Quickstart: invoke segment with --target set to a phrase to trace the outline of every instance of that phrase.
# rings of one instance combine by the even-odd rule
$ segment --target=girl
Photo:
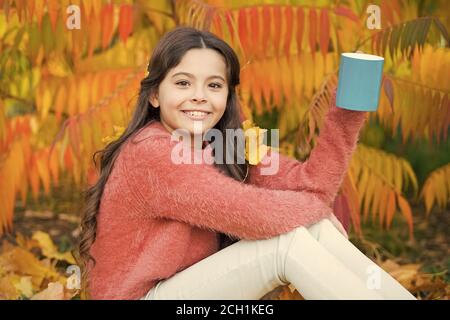
[[[279,285],[292,284],[305,299],[415,299],[410,293],[348,241],[345,231],[330,208],[338,191],[360,131],[366,117],[365,113],[337,108],[333,101],[327,114],[317,145],[306,162],[302,163],[271,150],[257,166],[244,163],[226,163],[225,156],[230,152],[239,157],[237,150],[222,142],[223,150],[216,150],[208,142],[199,145],[187,140],[177,141],[172,138],[174,133],[183,128],[193,137],[213,129],[218,130],[226,142],[226,129],[240,129],[242,120],[236,95],[240,69],[239,61],[231,47],[211,33],[188,27],[179,27],[164,35],[154,51],[148,67],[149,74],[142,80],[137,104],[132,120],[121,137],[101,151],[99,181],[87,191],[87,204],[82,223],[79,250],[83,271],[83,284],[93,299],[259,299]],[[180,146],[192,152],[194,164],[174,161],[174,153]],[[267,163],[278,162],[278,170],[270,175],[261,174]]]

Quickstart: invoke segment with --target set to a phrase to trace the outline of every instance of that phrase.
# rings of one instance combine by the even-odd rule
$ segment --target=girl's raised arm
[[[269,152],[257,166],[251,166],[249,174],[249,183],[261,187],[283,190],[306,191],[312,192],[329,205],[333,203],[343,179],[356,146],[360,130],[365,122],[367,112],[353,111],[340,108],[335,106],[335,92],[330,107],[325,117],[323,125],[315,147],[312,151],[308,160],[301,162],[283,155],[273,150]],[[272,162],[279,156],[279,164],[278,171],[272,175],[261,175],[261,169],[270,167]]]
[[[130,144],[122,160],[125,165],[128,184],[136,209],[134,214],[141,217],[175,219],[202,228],[206,228],[242,239],[266,239],[287,232],[298,226],[307,226],[332,215],[332,210],[312,193],[265,189],[245,184],[223,174],[215,167],[206,163],[198,164],[176,164],[171,159],[172,147],[178,143],[170,140],[170,136],[164,137],[159,136],[144,140],[135,145]]]

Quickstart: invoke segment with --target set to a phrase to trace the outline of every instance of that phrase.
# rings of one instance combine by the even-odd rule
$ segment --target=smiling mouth
[[[206,112],[194,111],[190,111],[182,110],[183,113],[190,118],[196,120],[202,120],[208,117],[211,113],[212,112]]]

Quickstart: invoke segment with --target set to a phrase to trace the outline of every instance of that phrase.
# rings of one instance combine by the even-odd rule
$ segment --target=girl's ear
[[[157,95],[155,94],[151,94],[149,98],[149,101],[154,108],[158,108],[159,106],[159,102],[157,98]]]

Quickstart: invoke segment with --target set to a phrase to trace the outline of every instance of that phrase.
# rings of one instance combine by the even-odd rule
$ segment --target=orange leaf
[[[56,26],[59,13],[60,9],[60,5],[59,0],[47,0],[47,8],[50,19],[51,25],[53,32],[57,31],[56,30]]]
[[[244,50],[244,55],[246,55],[250,54],[251,46],[249,43],[248,36],[248,31],[246,15],[245,8],[239,10],[238,19],[238,26],[239,38],[242,46]]]
[[[280,44],[281,40],[282,22],[281,11],[281,7],[278,5],[273,7],[274,21],[274,30],[275,38],[274,36],[275,55],[278,56],[279,52]]]
[[[224,39],[224,35],[223,33],[221,19],[219,14],[215,14],[212,19],[212,23],[214,30],[214,32],[219,38]]]
[[[67,171],[71,171],[73,167],[74,162],[73,159],[73,154],[71,148],[66,147],[64,151],[64,164]]]
[[[36,16],[39,29],[41,29],[42,25],[42,21],[44,10],[44,4],[45,0],[35,0],[35,4],[34,9]]]
[[[296,35],[297,45],[298,54],[300,54],[302,50],[302,42],[304,26],[304,13],[303,8],[299,7],[297,9],[297,31]]]
[[[311,8],[309,12],[309,40],[310,48],[313,60],[314,62],[315,53],[316,49],[317,33],[317,16],[315,8]]]
[[[90,22],[89,23],[89,27],[90,31],[87,36],[88,38],[88,56],[92,56],[94,51],[98,46],[100,41],[101,31],[101,21],[98,19],[92,18]]]
[[[252,44],[253,51],[258,57],[262,56],[261,51],[259,47],[260,41],[259,18],[260,16],[258,10],[259,9],[255,6],[254,6],[250,8],[250,13],[249,11],[250,17],[251,32]]]
[[[58,154],[56,148],[52,150],[53,151],[49,154],[48,161],[48,167],[53,180],[53,184],[54,186],[58,186],[59,178],[59,169]]]
[[[56,97],[55,102],[54,108],[55,106],[55,113],[56,119],[58,123],[60,122],[62,113],[67,102],[67,94],[65,85],[64,84],[59,87]]]
[[[233,24],[233,20],[232,13],[229,11],[225,11],[224,13],[226,22],[229,30],[230,31],[231,39],[231,43],[234,44],[234,32],[235,32]]]
[[[83,113],[87,111],[89,107],[90,99],[89,101],[90,94],[89,96],[89,91],[91,87],[92,81],[89,80],[92,79],[88,76],[81,78],[79,83],[78,90],[78,101],[79,113]]]
[[[124,4],[120,6],[119,21],[119,37],[125,44],[128,37],[131,33],[133,28],[133,5]]]
[[[335,8],[334,12],[336,15],[340,15],[346,17],[355,22],[359,22],[359,18],[358,17],[353,11],[353,10],[348,7],[344,6],[339,6]]]
[[[28,7],[27,8],[27,15],[30,21],[34,15],[36,0],[28,0],[30,1],[26,1]]]
[[[292,36],[293,20],[293,13],[292,6],[287,6],[285,9],[286,32],[285,37],[285,44],[284,42],[285,53],[289,62],[290,56],[290,49]]]
[[[69,123],[67,127],[69,135],[69,139],[72,149],[77,157],[78,159],[80,155],[80,146],[81,140],[80,142],[79,122],[77,118],[73,118],[69,120]]]
[[[413,230],[413,218],[411,209],[408,203],[401,195],[397,195],[397,199],[400,209],[408,224],[409,228],[409,235],[410,239],[414,239]]]
[[[92,19],[91,21],[90,17],[92,10],[93,4],[92,0],[82,0],[82,2],[83,12],[86,18],[86,20],[90,21],[91,24],[92,22],[97,19]]]
[[[114,4],[110,3],[104,5],[101,10],[101,15],[102,37],[102,47],[103,49],[107,48],[111,41],[113,34],[114,21],[113,20],[114,16],[113,15],[113,5]]]
[[[269,40],[271,37],[271,11],[269,7],[268,6],[264,6],[262,10],[263,18],[263,28],[262,35],[263,33],[262,42],[262,49],[268,51],[269,49]]]
[[[326,54],[328,53],[328,49],[330,38],[330,25],[329,20],[328,9],[323,9],[321,10],[320,21],[320,45],[321,51],[325,59]]]
[[[86,0],[92,2],[92,9],[93,13],[97,18],[100,15],[102,6],[102,1],[104,0]]]
[[[37,200],[39,192],[39,177],[37,167],[36,153],[31,157],[30,162],[30,166],[28,171],[30,184],[31,184],[32,194],[34,199]]]
[[[48,165],[48,161],[47,154],[44,150],[40,150],[37,154],[36,156],[37,166],[38,173],[45,191],[46,195],[49,195],[50,189],[50,177]]]

